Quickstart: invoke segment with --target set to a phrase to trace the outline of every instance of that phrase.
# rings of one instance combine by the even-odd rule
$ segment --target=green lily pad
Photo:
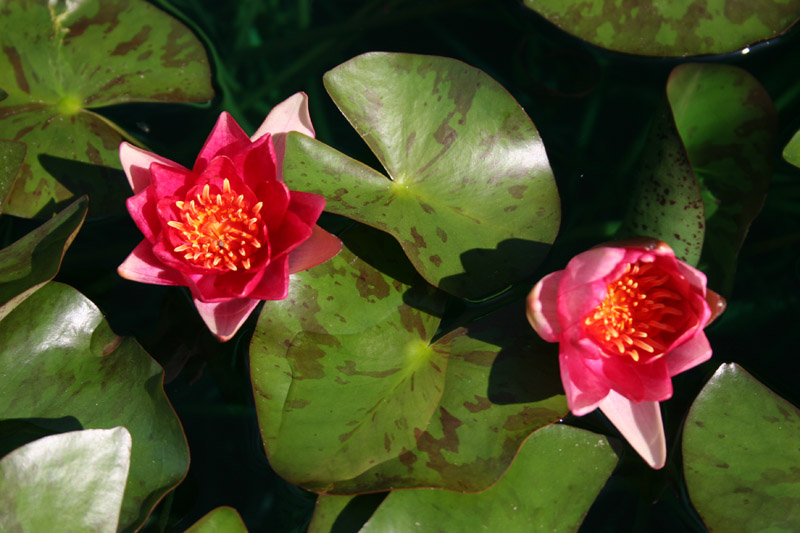
[[[163,391],[163,370],[133,339],[116,337],[97,308],[74,288],[51,281],[19,304],[0,323],[0,420],[24,423],[60,432],[66,429],[96,429],[123,426],[130,432],[133,444],[130,467],[119,523],[120,531],[133,531],[141,526],[157,502],[183,478],[188,468],[188,448],[179,422]]]
[[[24,143],[0,139],[0,215],[3,211],[3,205],[19,173],[24,161],[27,148]]]
[[[60,213],[14,243],[0,251],[0,321],[22,301],[55,277],[60,267],[64,254],[77,234],[86,216],[88,202],[85,196],[75,201]]]
[[[711,531],[797,531],[800,514],[800,410],[775,394],[736,364],[723,364],[705,386],[692,405],[685,423],[683,439],[684,472],[691,501]]]
[[[388,493],[371,493],[359,495],[331,495],[323,494],[318,496],[312,519],[308,528],[308,533],[330,533],[334,531],[359,531]]]
[[[657,115],[651,128],[643,154],[641,166],[634,181],[635,187],[628,212],[620,232],[622,236],[647,236],[659,239],[670,245],[678,258],[692,265],[696,265],[701,255],[705,231],[705,213],[701,191],[670,111],[665,106]]]
[[[553,425],[533,433],[523,445],[514,462],[502,478],[486,491],[476,494],[462,494],[449,491],[425,489],[392,491],[360,531],[364,532],[409,531],[494,531],[517,532],[546,531],[577,531],[584,517],[617,463],[617,458],[605,437],[569,426]]]
[[[131,436],[124,426],[106,430],[93,429],[48,436],[16,449],[0,460],[0,528],[4,531],[82,531],[115,532],[117,528],[131,457]]]
[[[800,0],[765,0],[746,2],[700,0],[676,2],[657,0],[645,0],[630,4],[614,0],[524,0],[524,4],[563,30],[600,47],[626,53],[662,56],[678,56],[725,53],[741,49],[755,42],[773,38],[787,30],[798,20]]]
[[[24,0],[2,3],[3,15],[0,19],[0,84],[9,95],[0,105],[0,137],[24,141],[30,149],[20,178],[6,203],[6,212],[20,216],[47,216],[75,194],[89,193],[94,201],[93,209],[101,213],[122,209],[121,194],[127,188],[116,151],[125,134],[114,124],[88,109],[129,102],[198,102],[213,97],[208,61],[203,47],[190,31],[178,21],[142,0],[84,0],[50,3]]]
[[[783,154],[784,159],[796,167],[800,167],[800,130],[798,130],[789,142],[784,149]]]
[[[239,513],[233,508],[226,506],[221,506],[209,512],[184,532],[187,533],[247,533],[247,529]]]
[[[481,490],[496,480],[506,469],[524,438],[532,431],[558,419],[567,412],[553,345],[542,342],[526,322],[522,302],[434,341],[444,301],[442,294],[420,280],[389,236],[373,230],[378,239],[361,246],[377,258],[393,265],[392,277],[373,268],[346,248],[329,262],[294,276],[286,300],[265,303],[251,345],[251,374],[262,435],[272,468],[286,479],[316,492],[355,493],[403,487],[434,486],[469,491]]]
[[[700,185],[705,205],[706,231],[700,265],[709,278],[709,284],[722,294],[731,294],[737,256],[749,228],[762,207],[773,171],[776,146],[777,115],[768,93],[752,75],[739,67],[711,64],[683,64],[673,70],[667,85],[667,93],[677,127]]]
[[[482,72],[455,60],[440,57],[387,53],[369,53],[356,57],[326,73],[323,80],[332,98],[385,168],[388,177],[317,141],[298,134],[289,134],[283,174],[291,188],[325,195],[327,209],[388,232],[398,240],[414,266],[429,283],[460,297],[480,297],[490,295],[531,274],[546,254],[557,233],[560,220],[560,201],[541,138],[531,120],[503,87]]]

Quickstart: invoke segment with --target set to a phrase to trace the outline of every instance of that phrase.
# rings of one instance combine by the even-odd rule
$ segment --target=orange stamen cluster
[[[607,357],[612,355],[629,356],[634,362],[649,361],[663,356],[667,347],[677,336],[678,326],[685,320],[686,301],[680,294],[671,288],[673,278],[653,263],[627,264],[622,277],[607,286],[607,297],[584,319],[584,329],[602,346],[601,354]]]
[[[177,230],[184,243],[174,248],[174,252],[183,254],[184,259],[195,265],[211,269],[225,269],[236,272],[240,267],[246,270],[251,268],[252,254],[263,246],[258,237],[261,224],[260,210],[263,206],[263,201],[250,206],[242,194],[238,194],[232,190],[228,179],[224,179],[222,192],[212,196],[208,183],[194,198],[174,203],[180,211],[180,221],[168,221],[168,225]]]

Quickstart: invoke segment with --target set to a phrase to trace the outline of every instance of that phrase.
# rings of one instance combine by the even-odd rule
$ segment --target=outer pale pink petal
[[[297,131],[311,137],[315,137],[315,132],[310,117],[308,109],[308,96],[303,92],[299,92],[276,105],[270,112],[256,132],[250,139],[254,141],[268,133],[274,135],[291,131]]]
[[[669,375],[673,376],[700,364],[711,358],[712,350],[709,342],[704,332],[699,331],[698,334],[670,352],[665,357]]]
[[[179,286],[185,286],[186,284],[181,274],[172,269],[167,267],[162,263],[158,259],[152,252],[152,244],[144,239],[117,269],[120,276],[126,279],[143,283],[162,285]]]
[[[252,138],[254,141],[268,133],[272,135],[272,141],[276,155],[276,161],[279,180],[283,181],[282,171],[285,152],[286,136],[289,131],[297,131],[311,137],[315,137],[315,133],[308,110],[308,96],[301,91],[274,107]]]
[[[119,155],[122,166],[133,192],[137,194],[151,183],[150,170],[150,166],[153,162],[157,162],[167,166],[183,168],[182,166],[154,153],[138,148],[126,142],[121,142],[119,149]]]
[[[657,470],[664,466],[666,459],[666,444],[659,402],[644,402],[636,403],[631,401],[612,390],[599,404],[600,409],[647,464]]]
[[[558,320],[558,287],[564,270],[551,273],[540,280],[529,294],[527,298],[527,316],[530,323],[543,340],[549,342],[557,342],[561,335],[561,327]]]
[[[232,158],[236,153],[245,149],[250,145],[250,139],[228,112],[222,112],[219,117],[211,133],[207,139],[196,160],[193,170],[197,173],[201,173],[212,159],[219,155],[224,155]]]
[[[583,356],[578,349],[565,342],[560,342],[559,360],[561,377],[570,411],[577,416],[582,416],[594,410],[597,406],[599,401],[607,395],[609,390],[608,385],[599,377],[598,368],[593,368],[601,364],[600,359],[590,359]]]
[[[293,274],[311,268],[327,261],[339,253],[342,247],[342,242],[335,236],[315,225],[309,238],[289,254],[289,274]]]
[[[249,316],[258,304],[259,300],[246,298],[244,299],[234,299],[218,303],[206,303],[194,298],[194,302],[199,314],[209,329],[220,341],[224,342],[232,338]]]

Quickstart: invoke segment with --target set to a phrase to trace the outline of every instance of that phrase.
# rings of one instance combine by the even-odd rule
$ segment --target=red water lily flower
[[[248,137],[228,113],[223,112],[200,152],[192,170],[157,155],[123,142],[120,147],[120,160],[135,195],[127,200],[128,211],[145,238],[118,268],[120,276],[135,281],[152,284],[187,286],[190,290],[199,314],[215,336],[224,341],[231,338],[261,300],[277,300],[287,297],[290,274],[316,266],[337,254],[342,242],[315,224],[326,203],[320,195],[289,190],[283,181],[281,172],[287,131],[297,131],[313,137],[314,131],[310,120],[306,94],[298,93],[275,107],[252,137]]]
[[[527,300],[528,320],[544,340],[559,343],[559,360],[562,380],[570,410],[580,416],[599,408],[652,468],[663,468],[666,458],[666,447],[659,402],[672,397],[671,377],[709,359],[712,351],[703,329],[724,309],[724,300],[706,288],[706,278],[703,273],[676,258],[671,248],[663,242],[650,239],[637,239],[600,246],[575,256],[563,270],[549,274],[534,287]]]

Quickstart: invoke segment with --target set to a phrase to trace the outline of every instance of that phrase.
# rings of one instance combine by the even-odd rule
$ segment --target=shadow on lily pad
[[[14,418],[0,421],[0,458],[15,449],[44,437],[74,431],[79,431],[85,429],[78,419],[72,416],[66,416],[57,418]]]
[[[89,217],[125,212],[125,201],[132,193],[122,170],[48,155],[40,154],[38,158],[40,164],[53,178],[64,186],[76,196],[84,194],[88,195],[90,199]],[[58,202],[52,201],[37,213],[36,218],[48,218],[74,201],[73,197]]]

